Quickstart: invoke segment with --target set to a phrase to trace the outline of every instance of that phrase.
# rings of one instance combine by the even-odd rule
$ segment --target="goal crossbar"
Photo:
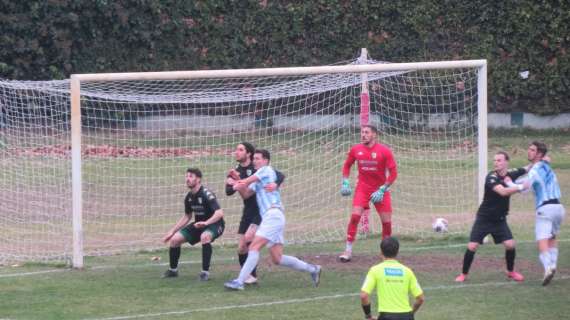
[[[77,268],[83,267],[82,197],[81,140],[81,83],[117,81],[146,81],[202,79],[244,77],[299,76],[307,75],[351,73],[356,74],[363,74],[375,72],[385,72],[447,69],[478,68],[477,88],[478,100],[477,104],[478,112],[478,186],[478,197],[482,199],[484,179],[487,169],[487,76],[487,60],[464,60],[462,61],[445,61],[409,63],[351,64],[353,65],[306,67],[243,69],[157,72],[83,74],[72,74],[71,79],[71,107],[72,157],[73,230],[73,266]]]

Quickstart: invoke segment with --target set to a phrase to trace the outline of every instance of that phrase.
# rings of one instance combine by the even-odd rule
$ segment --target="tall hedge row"
[[[180,1],[176,0],[0,0],[0,78],[37,80],[66,78],[73,73],[178,70],[260,67],[304,66],[329,64],[358,57],[359,48],[366,47],[374,59],[396,62],[427,61],[450,59],[487,59],[489,63],[489,94],[492,111],[528,111],[542,113],[556,113],[570,110],[570,1],[538,0],[465,1],[439,0],[314,0],[310,1],[232,0]],[[519,73],[527,70],[530,74],[526,80]]]

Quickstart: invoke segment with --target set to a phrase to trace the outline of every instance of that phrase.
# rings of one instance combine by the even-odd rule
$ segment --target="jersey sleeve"
[[[510,172],[509,173],[510,178],[514,181],[513,182],[519,178],[527,173],[525,168],[516,168],[518,169],[514,169]]]
[[[264,166],[254,174],[259,180],[262,184],[264,186],[269,183],[274,182],[276,181],[276,177],[275,172],[270,166]]]
[[[227,196],[229,196],[233,195],[236,191],[234,190],[232,185],[228,184],[226,184],[225,187],[225,192]]]
[[[365,292],[370,295],[374,290],[376,287],[376,279],[374,275],[374,273],[371,268],[368,273],[363,284],[361,288],[361,291]]]
[[[208,190],[205,190],[204,195],[205,193],[206,200],[212,212],[214,212],[220,209],[221,208],[217,200],[216,195],[212,192]]]
[[[414,298],[416,298],[422,294],[423,294],[423,291],[417,280],[417,279],[414,273],[410,270],[409,292],[411,293]]]
[[[354,148],[351,148],[351,149],[348,153],[342,169],[342,176],[345,177],[349,177],[351,168],[356,159],[354,155]]]
[[[390,170],[391,169],[396,168],[397,166],[395,159],[391,150],[387,147],[385,147],[383,151],[384,158],[386,159],[386,168]]]
[[[276,181],[275,181],[278,186],[280,186],[284,181],[286,176],[281,172],[277,170],[275,170],[276,176]]]

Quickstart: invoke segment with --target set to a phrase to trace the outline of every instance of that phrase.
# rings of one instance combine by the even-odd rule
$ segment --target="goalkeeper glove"
[[[343,179],[341,189],[341,195],[343,196],[347,196],[351,195],[352,189],[351,191],[350,184],[350,183],[348,179]]]
[[[385,185],[383,185],[375,192],[371,195],[371,200],[373,203],[377,203],[382,201],[384,196],[384,194],[387,190],[388,192],[389,187]]]

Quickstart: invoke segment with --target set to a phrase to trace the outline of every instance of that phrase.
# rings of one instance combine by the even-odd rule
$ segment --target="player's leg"
[[[514,264],[516,255],[515,242],[512,235],[510,228],[505,219],[500,221],[496,221],[493,225],[490,225],[490,232],[493,238],[495,243],[502,243],[505,248],[505,254],[506,270],[507,277],[520,282],[524,280],[524,276],[518,272],[514,271]]]
[[[369,233],[370,231],[370,219],[369,221],[370,213],[370,209],[368,208],[363,210],[360,221],[360,226],[359,233],[365,235]]]
[[[382,201],[374,205],[380,217],[382,225],[382,240],[392,235],[392,215],[391,196],[389,191],[386,192]]]
[[[221,220],[203,229],[200,235],[200,240],[202,248],[202,269],[200,273],[199,278],[201,281],[205,281],[209,280],[209,273],[211,261],[213,250],[211,243],[216,239],[222,235],[225,227],[225,224],[223,220]]]
[[[251,274],[253,270],[257,265],[259,261],[259,253],[261,249],[271,241],[272,241],[276,234],[283,231],[285,219],[283,213],[278,209],[269,209],[257,230],[254,238],[252,242],[249,246],[248,256],[237,278],[224,284],[226,288],[234,290],[243,290],[245,281]]]
[[[240,267],[242,267],[247,259],[248,254],[248,250],[249,245],[252,241],[255,235],[257,228],[261,221],[259,214],[258,213],[256,218],[253,218],[248,215],[243,215],[238,229],[239,238],[238,241],[238,260],[240,264]],[[257,282],[257,267],[252,272],[251,277],[248,278],[247,284],[251,284]]]
[[[553,236],[548,242],[551,264],[551,269],[556,270],[557,268],[557,263],[559,251],[557,242],[556,238],[560,231],[560,227],[564,219],[565,213],[564,206],[557,204],[559,205],[554,205],[552,217],[552,227],[553,231],[552,232]]]
[[[480,219],[476,219],[471,231],[470,236],[470,240],[467,246],[463,259],[462,269],[462,273],[456,277],[455,282],[463,282],[466,280],[476,252],[479,244],[482,244],[483,240],[488,233],[485,225]]]
[[[347,230],[346,245],[345,250],[339,257],[340,262],[347,262],[351,260],[352,254],[352,249],[353,243],[356,239],[357,228],[364,210],[370,208],[368,203],[370,196],[371,192],[362,189],[357,187],[355,193],[353,200],[353,206]]]
[[[250,251],[249,250],[249,247],[253,240],[258,227],[258,225],[254,223],[250,224],[244,236],[244,240],[246,245],[246,250]],[[250,276],[246,279],[245,283],[248,284],[252,284],[257,283],[257,265],[252,271]],[[247,251],[245,256],[245,260],[247,260]]]
[[[543,286],[548,285],[552,279],[554,273],[551,267],[552,262],[549,250],[549,242],[553,237],[553,225],[544,208],[549,206],[547,205],[539,208],[536,214],[535,221],[535,237],[537,242],[537,246],[539,253],[539,259],[542,264],[544,269]]]
[[[287,255],[283,255],[283,243],[276,243],[271,245],[269,248],[271,259],[274,264],[282,266],[298,271],[310,273],[314,286],[317,287],[320,281],[321,266],[310,264],[296,257]]]
[[[187,241],[193,245],[199,241],[199,233],[194,227],[192,223],[178,232],[169,240],[169,269],[165,272],[163,276],[164,278],[175,277],[178,275],[178,266],[179,260],[181,253],[181,245]]]

